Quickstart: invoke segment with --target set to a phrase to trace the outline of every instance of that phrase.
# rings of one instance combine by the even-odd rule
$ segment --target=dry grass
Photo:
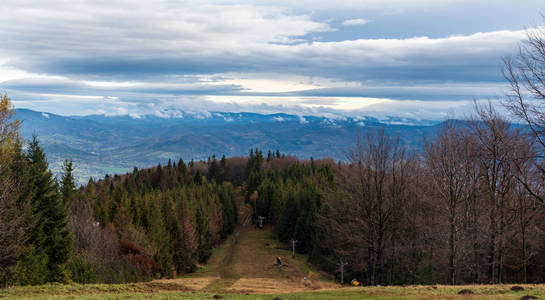
[[[157,282],[132,284],[112,285],[65,285],[55,284],[32,287],[17,287],[4,290],[0,290],[0,298],[11,299],[212,299],[215,294],[222,295],[222,299],[245,300],[255,299],[259,300],[266,299],[270,300],[276,297],[286,300],[314,300],[337,299],[345,300],[360,299],[481,299],[519,299],[526,295],[533,295],[541,299],[545,299],[545,285],[522,285],[525,291],[510,291],[511,285],[479,285],[457,286],[411,286],[403,287],[399,286],[383,287],[353,287],[313,290],[303,288],[282,279],[262,278],[244,278],[237,281],[227,290],[203,292],[187,291],[185,287],[173,280],[167,284]],[[470,289],[476,294],[470,295],[457,295],[461,289]]]
[[[220,279],[220,277],[207,276],[194,276],[196,277],[191,277],[172,279],[155,280],[152,282],[163,283],[169,283],[181,285],[193,291],[198,291],[203,289],[214,281]]]
[[[303,279],[297,280],[267,278],[242,278],[235,283],[228,291],[238,293],[243,292],[251,294],[266,294],[289,293],[293,293],[312,290],[330,290],[340,288],[337,284],[332,283],[308,280],[304,281]]]

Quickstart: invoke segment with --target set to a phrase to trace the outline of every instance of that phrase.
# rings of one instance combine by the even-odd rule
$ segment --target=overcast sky
[[[166,115],[176,110],[201,111],[246,111],[270,113],[395,116],[423,119],[440,119],[453,115],[462,116],[470,111],[473,99],[496,99],[504,94],[506,86],[501,75],[502,57],[516,52],[517,44],[526,38],[525,30],[544,24],[540,13],[545,12],[545,0],[362,0],[332,1],[301,0],[251,1],[153,1],[3,0],[0,9],[0,91],[7,93],[18,107],[69,115],[103,114]]]

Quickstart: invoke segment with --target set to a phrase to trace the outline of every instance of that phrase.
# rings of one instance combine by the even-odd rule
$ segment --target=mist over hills
[[[54,114],[23,109],[15,109],[16,117],[22,121],[21,134],[26,139],[30,139],[33,134],[37,135],[48,156],[51,169],[58,173],[63,159],[72,159],[76,167],[76,175],[81,183],[87,182],[89,176],[98,177],[107,174],[123,173],[130,170],[135,166],[141,168],[167,162],[170,159],[198,160],[207,158],[213,154],[231,156],[248,155],[249,149],[257,147],[265,151],[277,149],[284,153],[302,158],[323,158],[328,157],[338,160],[344,160],[347,148],[355,144],[357,134],[362,134],[369,130],[384,127],[388,134],[400,136],[402,143],[412,149],[417,150],[421,148],[423,137],[435,132],[440,123],[436,121],[396,118],[392,117],[382,120],[371,117],[351,118],[330,118],[314,116],[301,116],[285,114],[270,114],[217,112],[199,113],[178,112],[170,117],[161,117],[150,115],[136,117],[95,115],[83,116],[62,116]]]

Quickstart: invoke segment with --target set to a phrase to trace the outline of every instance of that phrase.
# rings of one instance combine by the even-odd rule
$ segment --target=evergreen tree
[[[180,184],[182,184],[186,182],[187,174],[187,168],[185,163],[181,158],[178,162],[177,166],[178,182]]]
[[[176,245],[174,253],[174,262],[177,272],[181,273],[184,272],[190,272],[194,270],[196,266],[196,254],[198,246],[197,234],[193,220],[194,211],[188,204],[186,199],[180,199],[178,206],[179,217],[178,226],[180,235],[176,240],[175,245]]]
[[[64,204],[58,189],[58,185],[48,168],[48,164],[44,153],[35,136],[29,146],[28,155],[30,166],[30,183],[33,188],[31,203],[33,207],[34,213],[38,220],[32,231],[32,242],[38,258],[35,262],[38,264],[46,263],[45,267],[46,273],[45,279],[48,281],[54,281],[65,282],[69,280],[70,276],[65,267],[72,250],[72,237],[67,227],[69,213],[67,208]],[[43,266],[37,265],[35,271],[40,274],[44,272]],[[39,282],[28,282],[31,283],[41,283]],[[45,254],[46,259],[42,259]]]
[[[203,182],[202,176],[199,170],[198,169],[194,176],[193,180],[196,185],[201,185]]]
[[[227,167],[227,160],[225,156],[226,155],[223,155],[220,161],[220,165],[219,172],[216,182],[220,184],[226,180],[227,180],[227,176],[228,172]]]
[[[152,200],[150,210],[150,221],[151,223],[148,230],[148,235],[150,239],[154,241],[155,245],[158,250],[154,257],[157,264],[158,269],[162,276],[167,276],[171,271],[172,265],[173,267],[172,257],[170,253],[170,248],[169,235],[166,229],[161,211],[158,206],[156,202]]]
[[[237,209],[236,205],[235,192],[231,184],[227,182],[225,182],[220,186],[219,195],[222,206],[222,218],[224,223],[222,229],[221,233],[221,237],[223,238],[227,237],[228,234],[232,233],[238,221],[238,216]]]
[[[211,181],[213,179],[219,182],[217,179],[220,170],[215,155],[213,155],[211,161],[209,161],[208,176],[208,177]]]
[[[196,230],[197,232],[197,239],[198,243],[197,254],[197,258],[200,263],[204,262],[210,257],[211,253],[211,246],[212,248],[210,233],[209,228],[209,223],[201,207],[197,206],[195,213],[195,219],[197,226]]]
[[[279,238],[283,241],[287,241],[294,238],[295,229],[299,215],[299,211],[297,203],[294,195],[290,194],[284,207],[282,214],[280,218],[280,222],[277,227],[277,231]]]
[[[63,202],[66,207],[70,207],[70,205],[74,200],[76,196],[76,189],[74,181],[73,172],[73,164],[71,160],[65,160],[63,166],[63,172],[61,184],[61,193]]]

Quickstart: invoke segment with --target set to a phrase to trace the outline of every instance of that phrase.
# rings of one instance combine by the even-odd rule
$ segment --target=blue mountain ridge
[[[72,159],[76,166],[76,176],[84,183],[89,176],[100,177],[106,174],[123,173],[136,166],[140,168],[165,163],[170,159],[198,160],[205,159],[213,154],[231,156],[247,155],[250,149],[257,147],[265,151],[278,149],[283,153],[301,158],[332,158],[336,160],[344,160],[348,149],[355,144],[356,137],[370,130],[384,127],[388,134],[399,136],[402,143],[411,149],[419,150],[422,146],[423,137],[435,133],[442,122],[430,120],[417,120],[391,117],[381,120],[366,116],[358,118],[331,118],[316,116],[300,116],[280,113],[274,114],[219,112],[194,113],[190,112],[175,112],[174,117],[164,117],[148,115],[138,117],[97,115],[79,116],[64,116],[25,109],[15,109],[16,117],[22,121],[21,134],[26,139],[30,139],[33,134],[37,135],[48,156],[51,169],[58,174],[63,159]]]

